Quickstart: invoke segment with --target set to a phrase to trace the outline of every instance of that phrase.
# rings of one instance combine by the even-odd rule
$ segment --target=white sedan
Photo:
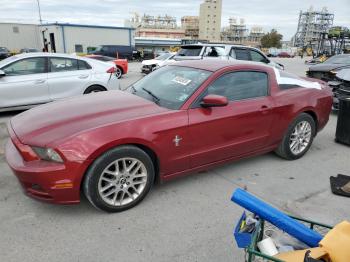
[[[141,72],[147,74],[165,65],[172,64],[170,63],[175,62],[174,58],[176,53],[165,53],[153,59],[146,60],[142,61],[142,65]]]
[[[50,53],[30,53],[12,56],[0,62],[0,112],[21,109],[26,109],[41,104],[73,96],[95,92],[119,89],[119,82],[115,73],[116,68],[107,63],[87,58],[80,57],[73,55]]]

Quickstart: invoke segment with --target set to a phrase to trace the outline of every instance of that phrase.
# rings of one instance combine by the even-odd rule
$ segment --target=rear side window
[[[91,69],[91,67],[87,62],[80,60],[78,60],[78,69],[81,70],[86,70]]]
[[[251,71],[241,71],[239,72],[234,72],[226,74],[222,76],[216,80],[208,87],[208,94],[212,94],[219,95],[227,97],[231,101],[236,101],[254,98],[268,96],[268,78],[267,74],[263,72]]]
[[[251,60],[250,56],[248,52],[248,50],[244,49],[234,49],[235,54],[235,58],[238,60]]]
[[[58,72],[73,71],[78,70],[78,60],[74,59],[64,58],[50,58],[50,64],[51,72]]]
[[[207,47],[206,47],[204,55],[206,57],[220,57],[225,56],[225,49],[224,47],[216,46],[209,46]]]
[[[201,52],[202,48],[201,46],[195,47],[183,47],[178,53],[179,56],[199,56]]]
[[[36,57],[34,58],[29,58],[14,62],[9,65],[4,67],[2,70],[9,76],[22,75],[26,75],[42,73],[46,73],[46,66],[45,64],[46,58],[42,57]]]

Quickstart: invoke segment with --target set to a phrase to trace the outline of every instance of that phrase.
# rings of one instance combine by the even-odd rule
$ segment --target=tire
[[[295,160],[300,158],[308,151],[311,146],[313,139],[316,134],[316,125],[314,119],[308,114],[302,113],[289,125],[288,129],[275,153],[281,157],[288,160]]]
[[[150,190],[154,182],[155,173],[153,163],[149,155],[139,148],[134,146],[121,146],[106,152],[97,159],[96,159],[87,172],[83,184],[83,190],[86,197],[92,205],[98,209],[108,212],[119,212],[124,211],[133,207],[140,203],[145,197]],[[128,173],[127,168],[131,168]]]
[[[120,79],[122,77],[123,73],[122,69],[119,67],[116,68],[116,73],[115,73],[117,78]]]
[[[85,90],[84,94],[88,94],[98,92],[106,91],[107,90],[103,87],[98,85],[93,85],[89,87]]]

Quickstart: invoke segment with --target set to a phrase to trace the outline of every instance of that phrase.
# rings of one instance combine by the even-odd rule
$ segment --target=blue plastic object
[[[257,215],[261,218],[269,222],[277,227],[311,247],[317,247],[322,238],[320,234],[310,229],[303,224],[291,218],[282,212],[264,202],[252,195],[245,191],[241,189],[237,189],[233,194],[231,200],[244,208]]]
[[[242,221],[246,219],[246,214],[244,211],[241,217],[234,230],[234,236],[238,247],[241,248],[246,248],[251,244],[254,231],[250,233],[240,232],[239,233]]]

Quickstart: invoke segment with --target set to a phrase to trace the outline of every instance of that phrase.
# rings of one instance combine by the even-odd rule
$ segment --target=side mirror
[[[6,76],[6,73],[2,70],[0,70],[0,78]]]
[[[205,108],[214,107],[222,107],[228,105],[228,100],[226,97],[218,95],[208,95],[203,98],[201,103],[200,104],[201,106]]]

